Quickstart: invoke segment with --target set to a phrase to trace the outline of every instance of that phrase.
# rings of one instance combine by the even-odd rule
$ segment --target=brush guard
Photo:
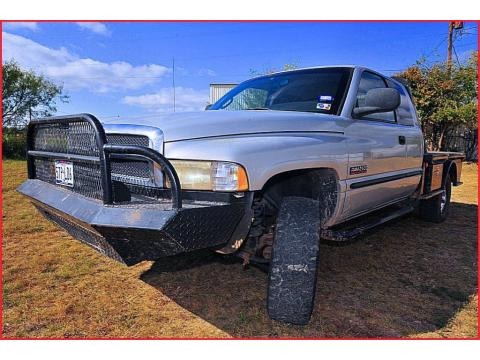
[[[251,193],[246,193],[241,196],[225,193],[182,191],[179,179],[171,163],[162,155],[153,149],[142,146],[109,144],[104,130],[99,120],[91,114],[75,115],[32,120],[28,126],[27,146],[28,179],[17,190],[29,197],[40,212],[47,218],[63,228],[77,239],[107,256],[129,265],[145,260],[155,260],[162,257],[204,248],[215,248],[232,241],[232,235],[241,238],[249,231],[245,225],[239,230],[236,225],[247,223],[244,218],[249,212],[252,199]],[[112,178],[112,162],[140,158],[150,161],[160,168],[169,181],[170,188],[158,187],[144,187],[119,181]],[[75,184],[72,188],[55,184],[52,167],[56,160],[70,161],[73,165]]]

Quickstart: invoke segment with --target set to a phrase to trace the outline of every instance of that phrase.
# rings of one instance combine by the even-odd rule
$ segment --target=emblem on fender
[[[367,173],[368,169],[368,165],[358,165],[360,166],[356,166],[350,167],[349,172],[350,175],[355,175],[360,174]]]

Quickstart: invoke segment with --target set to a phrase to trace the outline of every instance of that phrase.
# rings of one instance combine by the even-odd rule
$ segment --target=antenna
[[[173,94],[173,112],[177,111],[176,110],[176,97],[175,80],[175,60],[176,59],[172,58],[172,76]]]

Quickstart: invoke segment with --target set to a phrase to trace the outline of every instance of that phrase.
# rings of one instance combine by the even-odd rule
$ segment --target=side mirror
[[[205,110],[209,110],[211,108],[212,104],[208,104],[207,106],[206,104]]]
[[[397,89],[390,88],[376,88],[368,91],[365,98],[365,105],[361,107],[357,107],[353,109],[353,116],[357,118],[376,113],[389,112],[394,110],[398,108],[400,104],[400,95]]]

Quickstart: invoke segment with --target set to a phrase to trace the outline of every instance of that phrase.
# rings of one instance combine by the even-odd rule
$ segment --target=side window
[[[399,108],[396,111],[398,124],[404,125],[413,126],[415,122],[414,109],[413,105],[409,96],[404,87],[397,83],[387,79],[388,87],[394,88],[398,90],[400,94],[401,100]]]
[[[364,71],[362,75],[359,85],[356,101],[356,106],[360,107],[365,105],[365,98],[368,91],[372,89],[379,88],[383,88],[387,87],[387,86],[383,78],[377,75],[367,71]],[[380,113],[368,115],[365,119],[369,119],[387,121],[395,122],[395,115],[393,111],[391,112]]]

